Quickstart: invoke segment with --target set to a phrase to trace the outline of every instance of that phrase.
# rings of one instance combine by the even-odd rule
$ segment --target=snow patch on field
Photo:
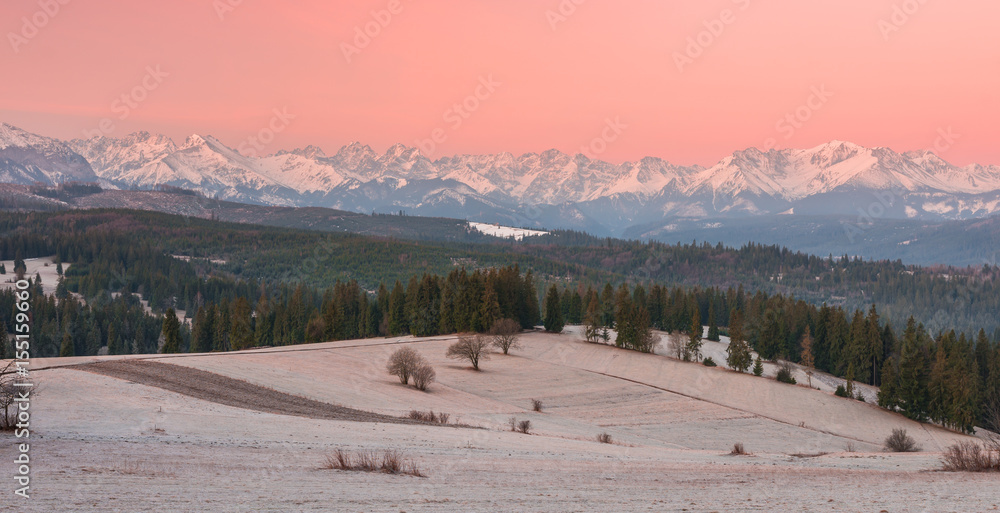
[[[59,277],[56,271],[57,263],[55,255],[50,257],[28,258],[24,259],[26,269],[25,278],[29,278],[33,279],[37,276],[41,277],[42,281],[43,290],[45,294],[50,294],[54,293],[58,284]],[[0,290],[15,288],[17,279],[14,273],[14,260],[3,260],[2,263],[6,271],[5,275],[0,276]],[[63,263],[64,272],[69,269],[70,263]]]
[[[534,236],[546,235],[550,232],[544,231],[509,227],[496,224],[469,222],[470,227],[484,234],[502,238],[509,238],[513,237],[516,240],[521,240],[525,237]]]

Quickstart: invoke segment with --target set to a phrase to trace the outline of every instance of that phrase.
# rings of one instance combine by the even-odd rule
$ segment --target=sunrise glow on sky
[[[331,153],[347,142],[360,141],[380,151],[397,142],[412,146],[435,137],[432,155],[559,150],[575,154],[603,136],[597,157],[615,162],[655,155],[679,164],[712,164],[733,151],[749,147],[810,147],[834,139],[898,150],[934,149],[954,164],[1000,164],[997,122],[1000,112],[1000,2],[980,0],[844,0],[833,2],[790,0],[546,0],[462,1],[404,0],[329,1],[199,0],[149,2],[46,0],[0,3],[4,47],[0,48],[0,120],[43,135],[67,139],[98,132],[118,138],[136,130],[164,133],[179,143],[190,133],[211,134],[233,147],[274,122],[276,108],[287,119],[265,150],[271,152],[314,144]]]

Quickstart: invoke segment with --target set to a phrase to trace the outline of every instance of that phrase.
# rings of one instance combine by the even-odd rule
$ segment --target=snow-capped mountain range
[[[62,141],[33,134],[7,124],[0,124],[0,181],[23,184],[94,180],[109,188],[150,188],[162,184],[196,190],[210,197],[243,202],[295,206],[321,206],[357,211],[397,211],[526,226],[584,229],[596,233],[618,233],[630,226],[654,223],[675,217],[698,218],[775,214],[819,214],[930,219],[983,217],[1000,211],[1000,166],[954,166],[929,151],[898,153],[886,148],[870,148],[835,140],[814,148],[764,151],[752,148],[736,152],[710,167],[676,165],[655,157],[617,164],[552,150],[525,154],[457,155],[430,161],[415,148],[397,144],[381,154],[360,143],[347,144],[331,156],[314,146],[257,157],[245,156],[211,136],[192,135],[179,145],[166,136],[140,132],[120,138],[100,137]]]

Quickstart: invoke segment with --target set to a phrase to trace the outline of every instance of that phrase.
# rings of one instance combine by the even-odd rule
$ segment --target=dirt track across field
[[[199,399],[230,406],[269,413],[299,416],[317,419],[393,423],[417,423],[411,420],[334,405],[284,393],[268,388],[202,370],[144,359],[134,359],[93,363],[69,367],[129,381],[143,385],[156,387]]]

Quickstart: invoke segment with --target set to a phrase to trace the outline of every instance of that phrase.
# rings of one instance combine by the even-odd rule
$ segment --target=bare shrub
[[[478,371],[480,361],[489,359],[488,348],[490,344],[486,337],[480,334],[473,335],[461,335],[456,343],[451,345],[447,351],[446,356],[451,359],[468,360],[474,369]]]
[[[531,426],[530,420],[521,420],[517,425],[517,431],[524,434],[529,434]]]
[[[991,444],[990,442],[980,443],[969,441],[964,441],[951,446],[946,449],[942,458],[942,469],[948,471],[979,472],[1000,472],[1000,445]]]
[[[993,432],[994,436],[998,436],[1000,433],[1000,397],[986,402],[984,405],[984,411],[985,427]]]
[[[811,458],[820,457],[829,454],[828,452],[824,452],[820,452],[812,453],[798,453],[790,454],[791,457],[803,459],[804,458]]]
[[[397,350],[391,355],[387,363],[387,371],[391,374],[397,376],[402,384],[408,384],[410,376],[421,366],[426,364],[424,359],[418,352],[411,348],[405,347]]]
[[[517,419],[514,417],[510,417],[508,420],[509,428],[510,426],[510,431],[516,431],[517,429]]]
[[[338,447],[333,454],[327,456],[322,468],[349,471],[380,472],[391,474],[399,474],[423,477],[422,473],[414,462],[399,451],[394,449],[386,449],[380,453],[373,450],[365,450],[351,454]]]
[[[884,444],[885,449],[892,452],[916,452],[920,450],[913,438],[908,435],[906,430],[901,428],[893,429],[892,434],[885,439]]]
[[[17,368],[14,360],[10,360],[0,370],[0,431],[14,430],[17,422],[17,404],[15,400],[18,394],[18,390],[15,384],[17,381]]]
[[[533,411],[538,412],[542,412],[543,408],[543,405],[541,400],[536,399],[532,399],[531,401],[532,403],[532,407]]]
[[[729,455],[747,455],[751,454],[746,451],[744,446],[742,442],[738,442],[734,444],[734,445]]]
[[[793,368],[791,363],[787,361],[783,361],[779,366],[775,377],[777,381],[790,384],[796,384],[796,380],[793,376]]]
[[[422,391],[426,391],[428,387],[436,378],[436,373],[432,367],[426,363],[418,366],[412,373],[414,387]]]
[[[845,447],[845,451],[851,453],[856,452],[856,447],[853,441],[848,441]]]
[[[506,318],[495,322],[489,332],[492,339],[491,344],[501,350],[503,354],[507,355],[511,349],[516,349],[521,347],[518,341],[518,334],[521,330],[520,323],[512,319]]]
[[[668,345],[668,349],[669,353],[679,360],[684,358],[686,347],[686,343],[679,334],[672,334],[667,336],[669,340]]]
[[[407,417],[411,419],[426,422],[444,424],[448,423],[450,415],[446,413],[438,413],[436,414],[432,411],[424,412],[417,410],[412,410],[408,413]]]
[[[605,432],[599,433],[596,438],[598,442],[606,444],[611,444],[612,442],[612,437],[609,433]]]

